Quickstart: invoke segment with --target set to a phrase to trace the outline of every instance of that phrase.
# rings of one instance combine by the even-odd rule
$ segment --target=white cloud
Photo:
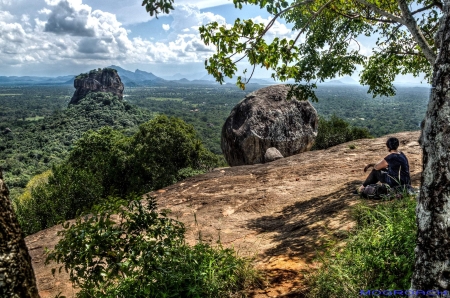
[[[267,37],[278,37],[282,38],[287,37],[292,34],[292,30],[286,27],[286,25],[282,24],[276,20],[270,29],[267,33]],[[256,23],[261,23],[265,25],[266,26],[272,19],[272,17],[268,17],[267,19],[262,18],[263,17],[259,16],[256,17],[251,20]]]
[[[15,18],[10,12],[6,11],[0,11],[0,21],[7,22],[12,22],[14,19]]]
[[[165,63],[174,64],[181,63],[202,62],[207,57],[211,55],[212,47],[204,45],[200,38],[198,31],[193,29],[214,20],[225,24],[225,19],[221,16],[210,13],[201,13],[198,7],[191,5],[179,5],[171,23],[162,24],[163,30],[172,32],[163,40],[153,39],[150,35],[146,38],[130,38],[129,33],[117,19],[114,14],[100,10],[94,10],[80,0],[45,0],[38,0],[47,6],[24,12],[16,8],[16,14],[6,11],[0,11],[0,66],[13,65],[17,68],[22,66],[24,70],[35,65],[41,65],[48,68],[64,65],[90,65],[105,66],[109,64],[140,64]]]
[[[63,0],[54,6],[45,26],[45,32],[52,32],[58,34],[67,34],[75,36],[94,36],[95,34],[94,29],[87,23],[93,20],[89,20],[91,16],[91,7],[82,4],[75,0]],[[47,4],[50,0],[46,0]]]
[[[52,6],[56,5],[61,1],[59,0],[45,0],[46,4]],[[76,2],[80,2],[82,1],[78,1]]]
[[[229,0],[180,0],[175,2],[178,4],[190,4],[195,5],[201,9],[211,7],[227,4],[229,4],[232,2]]]
[[[222,25],[222,24],[226,24],[225,17],[208,12],[200,12],[199,7],[191,4],[180,4],[175,6],[175,10],[171,13],[174,19],[171,24],[171,28],[177,32],[186,32],[186,28],[192,32],[198,32],[198,27],[205,24],[215,21]]]
[[[42,14],[49,15],[52,11],[50,9],[44,8],[40,10],[39,9],[38,14]]]
[[[6,6],[11,5],[12,1],[13,0],[0,0],[0,7],[2,6]]]

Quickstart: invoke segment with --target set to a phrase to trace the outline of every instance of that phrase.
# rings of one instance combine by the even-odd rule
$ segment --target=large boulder
[[[74,81],[74,86],[76,89],[72,98],[69,104],[76,104],[82,99],[90,92],[109,92],[115,94],[121,101],[123,98],[123,94],[124,86],[116,70],[111,68],[103,68],[105,69],[92,70],[88,73],[78,75]]]
[[[256,164],[265,162],[264,156],[268,148],[275,147],[285,157],[291,156],[309,150],[312,146],[317,135],[318,123],[318,115],[313,106],[307,101],[299,101],[293,96],[291,100],[286,100],[289,89],[287,85],[275,85],[260,89],[248,95],[233,108],[222,129],[221,140],[221,147],[224,155],[229,165],[234,166]]]

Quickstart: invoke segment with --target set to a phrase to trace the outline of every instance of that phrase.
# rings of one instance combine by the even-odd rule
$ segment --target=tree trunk
[[[31,262],[21,229],[14,213],[8,196],[9,192],[3,181],[2,174],[0,170],[0,297],[11,298],[18,298],[39,297],[34,274]]]
[[[411,286],[412,290],[442,290],[450,290],[450,92],[450,28],[449,5],[445,5],[444,14],[441,24],[440,46],[440,50],[434,68],[432,87],[428,108],[422,130],[420,141],[423,151],[423,168],[420,192],[416,211],[418,230],[415,253],[415,268],[413,273]],[[425,293],[420,293],[416,296],[424,296]]]

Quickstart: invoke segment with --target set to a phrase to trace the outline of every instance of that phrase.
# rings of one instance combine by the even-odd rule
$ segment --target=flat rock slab
[[[367,177],[363,170],[366,164],[378,161],[388,154],[385,145],[386,136],[378,139],[364,139],[343,144],[324,150],[303,153],[264,164],[217,169],[209,173],[190,178],[161,190],[147,194],[157,198],[160,209],[168,209],[172,211],[171,216],[185,223],[187,230],[187,241],[194,245],[199,238],[212,244],[219,240],[227,247],[234,247],[240,255],[255,257],[256,266],[267,273],[268,285],[266,289],[253,291],[253,297],[301,297],[304,290],[303,272],[313,270],[316,266],[313,259],[317,250],[331,235],[338,236],[352,228],[354,224],[349,215],[350,207],[360,201],[359,197],[350,194]],[[68,297],[72,297],[75,291],[70,285],[67,274],[58,275],[53,279],[50,269],[56,265],[43,267],[43,247],[53,247],[58,241],[56,234],[62,226],[55,226],[26,238],[37,277],[38,287],[42,297],[53,297],[59,292]],[[414,186],[419,186],[422,167],[421,151],[418,142],[419,132],[405,132],[391,135],[400,139],[400,149],[408,157]],[[349,149],[354,144],[357,148]]]

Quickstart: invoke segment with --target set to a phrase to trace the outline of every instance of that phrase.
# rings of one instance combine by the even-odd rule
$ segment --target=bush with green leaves
[[[381,203],[371,208],[365,203],[358,204],[353,212],[357,223],[356,229],[348,238],[344,247],[333,247],[319,260],[322,264],[317,272],[308,277],[310,288],[309,297],[321,297],[325,298],[342,297],[356,297],[361,289],[382,290],[409,289],[414,263],[414,252],[417,228],[415,218],[416,198],[405,195],[403,198]]]
[[[15,203],[17,215],[25,233],[30,234],[54,225],[59,221],[74,218],[78,213],[87,209],[110,196],[124,197],[132,193],[143,193],[169,185],[191,176],[200,174],[220,165],[220,159],[204,147],[192,126],[177,118],[161,115],[139,126],[139,131],[133,136],[129,137],[109,127],[104,127],[97,131],[88,131],[76,142],[67,159],[59,165],[53,167],[47,183],[39,184],[31,189],[31,198],[27,200],[19,200]]]
[[[191,174],[196,174],[200,171],[206,171],[218,166],[219,162],[219,158],[205,148],[193,127],[182,120],[178,118],[161,115],[154,119],[141,125],[138,133],[134,135],[131,141],[131,145],[133,149],[133,172],[132,176],[137,180],[137,185],[150,184],[152,188],[160,188],[174,183]]]
[[[31,198],[24,200],[16,200],[14,203],[17,216],[25,236],[52,226],[63,220],[74,218],[80,212],[87,209],[93,205],[99,203],[102,197],[103,190],[98,176],[90,172],[74,168],[69,164],[63,164],[53,168],[52,173],[48,178],[48,183],[37,184],[31,191]]]
[[[332,115],[329,120],[320,117],[319,120],[318,133],[314,144],[312,150],[317,150],[324,149],[340,144],[354,140],[358,139],[367,138],[372,138],[369,132],[366,128],[354,127],[344,120],[336,116],[337,115]]]
[[[70,280],[81,289],[76,297],[223,297],[227,297],[244,289],[258,280],[257,272],[251,268],[249,260],[238,257],[233,249],[226,249],[221,246],[214,248],[207,244],[199,243],[192,247],[185,244],[184,237],[185,229],[182,223],[166,217],[165,213],[157,211],[155,198],[148,198],[144,204],[139,196],[125,201],[113,197],[92,209],[92,213],[78,218],[74,224],[66,223],[63,231],[59,232],[62,238],[52,251],[48,252],[46,263],[53,261],[64,264],[59,270],[64,267],[70,274]]]

